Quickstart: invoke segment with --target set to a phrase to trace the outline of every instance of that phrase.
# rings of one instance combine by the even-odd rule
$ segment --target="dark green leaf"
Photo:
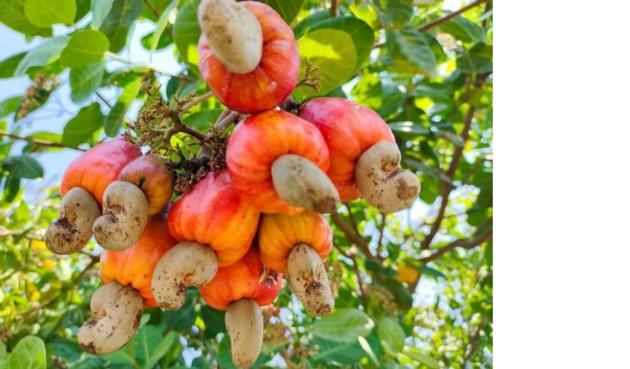
[[[430,46],[420,32],[411,27],[406,27],[399,30],[391,31],[390,36],[391,34],[393,49],[395,54],[399,54],[405,57],[407,61],[428,75],[432,75],[436,73],[437,66],[437,62]],[[388,35],[388,43],[390,38]]]
[[[93,28],[99,29],[102,25],[105,19],[111,10],[113,4],[113,0],[91,0],[92,24]]]
[[[200,0],[193,0],[180,9],[173,27],[173,36],[175,44],[183,60],[191,62],[195,61],[198,57],[197,52],[197,45],[201,32],[197,19],[197,10]]]
[[[377,7],[379,11],[379,19],[385,28],[400,28],[409,22],[413,13],[413,10],[412,6],[408,0],[375,0],[374,3]]]
[[[3,165],[5,169],[12,173],[10,175],[20,178],[25,178],[30,179],[39,178],[43,176],[43,170],[40,164],[36,160],[29,156],[25,155],[18,155],[16,156],[12,156],[3,161]]]
[[[59,37],[55,37],[44,41],[33,49],[30,50],[19,63],[15,71],[15,76],[19,76],[25,73],[29,68],[49,64],[57,60],[60,56],[68,41],[67,36],[61,36]]]
[[[103,124],[103,118],[99,104],[95,103],[81,109],[78,114],[67,123],[63,130],[62,141],[65,145],[75,147],[87,141]]]
[[[334,312],[316,321],[312,326],[312,332],[317,336],[332,341],[350,343],[356,341],[357,337],[368,334],[374,326],[373,322],[362,310],[347,308],[334,310]]]
[[[160,39],[168,23],[169,17],[171,13],[175,8],[177,4],[177,0],[172,0],[166,9],[162,10],[161,9],[162,13],[159,18],[156,25],[156,29],[153,33],[151,39],[150,46],[149,50],[153,51],[157,49]]]
[[[225,312],[214,309],[205,306],[202,307],[200,315],[204,323],[205,327],[204,337],[210,339],[214,338],[218,333],[226,333],[225,318]]]
[[[493,68],[492,59],[492,46],[483,43],[479,43],[469,50],[464,50],[462,55],[457,59],[457,63],[460,70],[464,73],[470,74],[475,73],[479,74],[482,73],[491,73]]]
[[[457,39],[466,42],[471,42],[475,43],[483,41],[485,38],[485,30],[479,25],[461,16],[458,16],[440,25],[440,30],[450,34]]]
[[[105,119],[104,124],[105,133],[109,136],[112,137],[116,136],[120,130],[124,121],[125,115],[130,105],[137,96],[140,90],[142,79],[137,77],[124,87],[123,92],[119,95],[118,100]]]
[[[20,191],[20,186],[21,178],[12,174],[8,175],[5,180],[3,192],[4,201],[11,202],[15,200]]]
[[[305,0],[264,0],[265,3],[269,5],[277,11],[289,25],[297,15]]]
[[[105,51],[109,48],[109,42],[107,38],[102,32],[95,30],[81,30],[74,34],[70,39],[66,47],[61,54],[61,62],[66,66],[74,68],[84,66],[101,60]]]
[[[105,69],[103,63],[99,62],[93,64],[71,69],[69,79],[71,90],[71,98],[73,102],[78,103],[88,98],[100,87]]]
[[[66,24],[71,24],[74,22],[75,16],[77,10],[75,0],[26,0],[24,7],[26,16],[31,23],[39,27],[47,27],[57,23]]]
[[[101,28],[102,32],[106,35],[110,43],[109,46],[109,50],[116,53],[123,49],[127,43],[129,32],[133,23],[142,11],[142,0],[115,0],[110,11],[103,22]]]
[[[26,52],[23,52],[12,56],[0,62],[0,78],[10,78],[14,77],[15,71],[20,62],[26,54]]]

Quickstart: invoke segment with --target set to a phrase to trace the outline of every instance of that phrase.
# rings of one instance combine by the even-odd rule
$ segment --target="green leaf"
[[[492,46],[482,43],[478,43],[469,50],[464,50],[463,55],[457,58],[458,69],[467,74],[478,73],[490,73],[493,69],[493,63],[492,59],[493,53]]]
[[[423,364],[432,369],[436,369],[440,368],[440,362],[428,355],[423,353],[417,348],[413,348],[408,351],[404,353],[404,355]]]
[[[21,96],[14,96],[0,102],[0,118],[3,118],[16,112],[21,102],[22,98]]]
[[[309,63],[318,67],[322,78],[320,91],[308,86],[303,86],[299,87],[295,90],[295,94],[303,98],[327,93],[346,81],[352,77],[355,70],[355,66],[357,59],[357,52],[352,39],[349,34],[343,31],[332,29],[319,29],[308,33],[297,41],[300,52],[301,59],[301,76],[304,76]]]
[[[142,0],[115,0],[109,13],[106,17],[101,27],[101,31],[106,35],[110,43],[109,46],[109,50],[116,53],[123,49],[126,46],[129,32],[133,23],[142,11]]]
[[[450,34],[457,39],[466,42],[471,42],[475,43],[483,41],[485,38],[485,30],[479,25],[461,16],[458,16],[440,25],[440,30]]]
[[[25,155],[18,155],[16,156],[12,156],[3,161],[3,165],[12,175],[19,178],[23,178],[32,179],[39,178],[43,176],[43,170],[40,164],[36,160],[29,156]]]
[[[357,340],[361,348],[368,356],[373,363],[378,367],[380,367],[380,363],[368,341],[364,337],[360,336],[357,339]]]
[[[399,28],[407,24],[412,17],[413,13],[413,8],[408,0],[375,0],[374,3],[379,11],[379,19],[385,28]]]
[[[396,321],[388,317],[384,317],[378,322],[377,332],[380,342],[385,352],[395,357],[399,353],[403,351],[405,335],[404,331]]]
[[[5,343],[0,341],[0,359],[5,359],[7,356],[7,351]]]
[[[176,338],[176,334],[173,331],[164,336],[163,333],[163,329],[157,326],[146,324],[139,330],[134,338],[135,344],[135,355],[137,362],[147,369],[153,368],[157,363],[166,353],[175,342]]]
[[[297,15],[305,0],[263,0],[263,2],[267,4],[276,10],[289,25]]]
[[[17,67],[20,62],[26,54],[26,51],[21,53],[17,54],[10,57],[1,61],[0,62],[0,78],[13,78]]]
[[[107,136],[112,137],[117,135],[121,128],[124,121],[125,115],[130,105],[137,96],[140,90],[141,84],[142,83],[141,78],[137,77],[125,86],[116,103],[110,111],[104,121],[104,129]]]
[[[174,42],[181,56],[184,61],[193,62],[198,58],[197,51],[197,45],[201,32],[197,19],[197,10],[200,0],[193,0],[180,9],[173,27],[173,34]]]
[[[414,66],[418,68],[423,72],[429,75],[435,75],[437,67],[437,62],[430,46],[420,32],[410,26],[403,29],[390,32],[394,54],[400,54],[409,62]],[[389,42],[390,37],[388,37]]]
[[[357,341],[350,343],[341,343],[318,338],[313,342],[320,347],[316,354],[311,357],[310,361],[314,363],[320,362],[323,363],[337,363],[340,365],[349,365],[360,361],[365,355]]]
[[[161,37],[168,24],[169,17],[171,13],[175,8],[177,4],[177,0],[173,0],[168,6],[165,10],[163,10],[158,20],[156,25],[156,29],[153,33],[151,38],[150,49],[152,51],[156,50]]]
[[[356,49],[356,59],[355,68],[358,69],[367,61],[374,44],[374,32],[368,24],[358,18],[352,17],[340,17],[330,18],[327,13],[317,13],[307,18],[296,27],[300,27],[300,37],[305,33],[319,29],[323,29],[328,28],[343,31],[349,34],[353,41]]]
[[[55,132],[43,131],[38,131],[27,136],[30,138],[35,138],[50,142],[61,143],[61,134]],[[40,150],[53,151],[58,151],[62,148],[49,147],[43,146],[33,142],[28,142],[24,147],[22,151],[24,153],[29,153],[36,152]]]
[[[46,65],[54,62],[59,58],[68,41],[68,38],[64,36],[56,37],[44,41],[33,49],[31,49],[19,63],[15,71],[15,76],[19,76],[25,73],[29,68],[33,67]]]
[[[7,369],[46,369],[46,351],[44,342],[40,338],[33,336],[26,336],[19,341],[9,356],[7,362]]]
[[[427,128],[413,122],[409,121],[403,122],[395,122],[389,123],[390,128],[395,132],[400,133],[407,134],[411,134],[415,136],[422,135],[422,136],[429,135],[431,131]]]
[[[61,54],[61,63],[64,65],[72,68],[84,66],[101,60],[105,51],[107,51],[109,47],[109,42],[107,38],[102,32],[95,30],[81,30],[74,34],[70,39],[66,47]]]
[[[3,193],[4,201],[11,202],[17,198],[17,196],[20,192],[20,186],[21,178],[10,173],[6,178],[4,186]]]
[[[0,21],[9,27],[16,31],[23,33],[27,36],[34,36],[38,35],[48,37],[52,35],[52,31],[51,27],[44,28],[33,25],[27,18],[24,12],[24,0],[4,0],[2,3],[2,11],[0,11]]]
[[[373,321],[361,310],[349,308],[336,309],[333,313],[332,313],[316,321],[312,326],[312,330],[315,335],[322,338],[333,341],[346,343],[355,342],[358,337],[368,334],[374,326]]]
[[[39,27],[47,27],[59,23],[68,25],[73,23],[77,9],[75,0],[26,0],[24,8],[26,16],[31,23]]]
[[[92,19],[91,23],[93,28],[98,29],[101,27],[105,19],[111,10],[113,4],[113,0],[91,0],[91,5]]]
[[[225,312],[210,308],[211,307],[205,307],[201,309],[200,317],[201,317],[203,321],[205,326],[204,337],[208,339],[214,338],[217,334],[226,332],[225,319]]]
[[[102,126],[103,118],[99,104],[95,103],[81,109],[77,115],[68,122],[64,128],[62,136],[63,145],[75,147],[85,142]]]
[[[73,102],[78,103],[88,98],[100,87],[105,69],[103,63],[99,62],[93,64],[71,69],[69,79],[71,90],[71,98]]]

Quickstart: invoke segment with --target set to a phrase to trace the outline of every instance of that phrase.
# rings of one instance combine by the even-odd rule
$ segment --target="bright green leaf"
[[[74,21],[77,9],[75,0],[26,0],[24,7],[26,16],[31,23],[39,27],[47,27],[57,23],[66,24],[72,24]]]
[[[111,10],[113,4],[113,0],[91,0],[92,25],[95,29],[99,29],[102,25],[105,19]]]
[[[44,342],[40,338],[33,336],[26,336],[19,341],[9,356],[7,362],[7,369],[46,369],[46,350]]]
[[[72,68],[70,72],[70,76],[71,98],[73,102],[78,103],[88,98],[97,90],[101,83],[105,69],[103,63],[100,62],[76,68]]]
[[[150,50],[152,51],[156,50],[161,37],[168,24],[168,21],[171,13],[175,8],[177,4],[177,0],[173,0],[166,9],[163,10],[158,20],[156,25],[156,29],[153,33],[151,39]]]
[[[25,73],[29,68],[33,67],[46,65],[54,62],[59,58],[68,41],[68,38],[64,36],[56,37],[44,41],[33,49],[30,50],[20,62],[15,71],[15,76],[19,76]]]
[[[408,0],[374,0],[374,3],[379,11],[379,17],[382,23],[385,28],[400,28],[409,22],[413,13],[413,8]]]
[[[354,72],[357,59],[357,52],[351,37],[348,33],[338,30],[328,29],[319,29],[308,33],[297,41],[300,52],[301,59],[301,76],[304,76],[309,63],[318,67],[321,78],[321,89],[319,91],[309,86],[303,86],[296,89],[295,94],[304,98],[305,97],[324,94],[332,90],[352,77]]]
[[[16,112],[20,103],[23,97],[19,96],[15,96],[6,99],[1,102],[0,103],[0,118],[3,118]]]
[[[374,326],[373,321],[361,310],[349,308],[336,309],[333,313],[323,317],[315,322],[312,327],[313,333],[317,336],[328,340],[348,343],[355,342],[358,337],[368,334]]]
[[[438,360],[435,359],[430,356],[423,353],[417,348],[413,348],[403,354],[423,364],[432,369],[436,369],[440,368],[440,364]]]
[[[102,125],[103,119],[99,104],[95,103],[81,109],[78,114],[67,123],[63,130],[62,141],[65,145],[75,147],[87,141]]]
[[[101,60],[105,51],[109,48],[109,42],[107,38],[102,32],[95,30],[82,30],[72,35],[66,47],[61,54],[61,61],[64,65],[72,68],[81,67]]]
[[[2,11],[0,11],[0,21],[9,27],[16,31],[23,33],[27,36],[33,36],[38,35],[46,37],[51,36],[52,32],[51,27],[46,27],[44,28],[33,25],[26,16],[24,10],[24,0],[4,0],[2,3]]]
[[[349,365],[360,361],[365,355],[358,342],[346,343],[341,343],[319,338],[314,341],[319,347],[319,349],[315,355],[311,357],[310,361],[315,362],[328,363],[335,362],[341,365]]]
[[[123,49],[127,44],[129,32],[133,23],[142,11],[142,0],[115,0],[110,11],[103,22],[101,30],[107,37],[110,43],[109,46],[109,50],[116,53]]]
[[[385,352],[395,357],[399,353],[401,352],[404,346],[405,333],[398,323],[394,320],[388,317],[384,317],[378,322],[377,332],[380,342]]]

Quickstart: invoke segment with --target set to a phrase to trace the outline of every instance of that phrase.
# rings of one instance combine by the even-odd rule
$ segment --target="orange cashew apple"
[[[48,229],[45,236],[46,244],[51,251],[58,254],[69,254],[82,249],[92,236],[93,224],[101,214],[101,206],[105,190],[118,176],[124,166],[142,154],[136,146],[122,138],[118,138],[95,146],[73,161],[64,173],[60,188],[60,192],[63,198],[60,208],[59,217]]]
[[[250,116],[236,127],[228,142],[226,158],[228,168],[236,189],[246,196],[251,203],[264,213],[274,213],[297,214],[304,208],[319,212],[329,212],[335,209],[339,196],[333,184],[325,174],[329,166],[329,154],[324,139],[316,127],[290,113],[279,110],[271,110]]]
[[[199,6],[198,18],[202,33],[199,41],[200,67],[202,77],[222,103],[230,109],[245,113],[252,113],[271,109],[282,103],[293,91],[297,83],[299,75],[299,58],[296,41],[292,30],[272,8],[263,3],[251,1],[237,2],[233,0],[202,0]]]
[[[263,216],[259,232],[259,245],[263,264],[269,268],[287,274],[289,278],[291,288],[309,311],[316,315],[322,315],[331,312],[334,307],[334,299],[323,262],[330,253],[332,246],[332,235],[329,225],[321,215],[313,212],[306,211],[294,216],[290,216],[279,214],[267,214]]]
[[[219,266],[224,267],[235,263],[245,255],[250,247],[258,226],[259,211],[244,201],[235,189],[227,172],[209,174],[195,185],[191,191],[177,200],[169,210],[168,223],[170,234],[180,242],[165,255],[157,265],[152,284],[153,293],[160,307],[167,309],[175,309],[183,304],[187,287],[191,286],[198,287],[212,281]]]
[[[139,325],[143,307],[156,307],[157,303],[153,297],[151,287],[152,275],[159,260],[176,242],[169,234],[165,219],[159,218],[152,218],[148,223],[138,242],[130,248],[123,251],[105,251],[101,254],[100,263],[100,276],[105,285],[97,290],[92,297],[91,309],[94,316],[82,326],[79,331],[78,338],[80,346],[86,351],[95,354],[103,354],[117,351],[133,337]]]
[[[162,158],[154,154],[148,154],[135,159],[124,167],[118,176],[118,180],[111,183],[105,191],[103,198],[103,214],[94,223],[93,229],[96,240],[103,248],[110,250],[124,250],[132,246],[141,236],[150,215],[154,215],[164,208],[172,196],[173,184],[172,177]]]
[[[362,196],[372,205],[384,213],[395,212],[409,207],[417,197],[420,187],[418,177],[411,172],[401,170],[400,165],[401,155],[390,128],[376,112],[353,102],[340,98],[326,98],[314,98],[304,104],[299,115],[319,128],[330,150],[331,160],[329,175],[339,191],[342,201],[349,201]]]
[[[259,306],[270,304],[277,296],[281,287],[281,275],[264,267],[257,249],[251,248],[247,254],[235,264],[219,269],[214,279],[209,283],[200,288],[201,296],[208,305],[216,309],[226,310],[225,320],[227,331],[231,341],[232,355],[232,361],[238,368],[247,368],[251,366],[258,356],[261,350],[263,335],[263,318]]]

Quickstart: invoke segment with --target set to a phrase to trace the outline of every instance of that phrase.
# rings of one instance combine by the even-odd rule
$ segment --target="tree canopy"
[[[492,273],[492,172],[493,168],[492,129],[492,1],[484,0],[471,2],[428,0],[265,0],[293,27],[301,59],[300,83],[290,103],[298,104],[314,96],[345,96],[378,112],[393,130],[402,154],[402,166],[416,173],[423,185],[413,208],[385,216],[361,200],[345,203],[329,219],[334,225],[334,248],[327,265],[336,298],[336,311],[319,319],[307,314],[286,286],[273,306],[263,309],[265,321],[264,348],[254,367],[323,368],[492,368]],[[222,116],[223,107],[199,76],[197,45],[200,33],[197,21],[198,0],[7,0],[0,15],[0,22],[29,41],[30,48],[0,61],[0,79],[28,76],[31,86],[19,96],[3,96],[0,109],[0,368],[15,369],[48,368],[233,368],[223,313],[204,304],[196,290],[189,291],[184,307],[174,312],[146,309],[137,336],[120,351],[100,357],[83,353],[75,341],[78,329],[88,317],[91,293],[101,284],[98,274],[100,247],[93,241],[80,253],[64,257],[50,253],[42,240],[45,229],[55,217],[61,200],[56,184],[37,195],[24,190],[28,185],[47,175],[41,155],[48,152],[85,150],[104,140],[128,132],[175,162],[192,159],[200,148],[196,135],[205,136]],[[55,106],[59,94],[73,102],[76,113],[58,133],[32,123],[35,133],[22,124],[32,113]],[[180,68],[178,73],[169,73],[154,65],[128,59],[127,49],[142,46],[147,52],[166,51]],[[141,37],[141,45],[131,45],[130,38],[139,22],[150,22],[152,30]],[[158,106],[167,106],[162,125],[141,125],[143,115],[160,113]]]

